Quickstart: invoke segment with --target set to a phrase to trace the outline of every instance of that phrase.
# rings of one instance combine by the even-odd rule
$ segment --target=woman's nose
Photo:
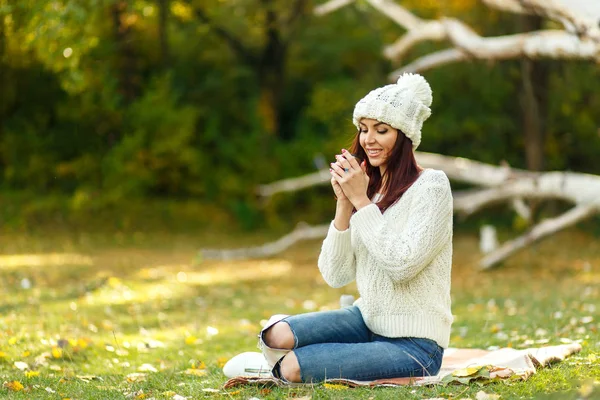
[[[375,140],[375,134],[372,130],[368,130],[365,139],[366,144],[367,143],[373,143]]]

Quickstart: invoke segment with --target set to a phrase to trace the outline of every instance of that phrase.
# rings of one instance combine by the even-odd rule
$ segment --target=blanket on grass
[[[437,375],[417,378],[395,378],[370,381],[358,381],[346,379],[328,379],[324,383],[345,385],[351,387],[397,386],[408,385],[423,385],[444,384],[455,382],[466,384],[474,380],[503,380],[508,379],[525,380],[535,373],[537,369],[562,360],[575,353],[581,351],[581,345],[576,343],[519,350],[511,348],[503,348],[491,351],[479,349],[453,348],[448,348],[444,353],[441,369]],[[242,377],[230,378],[224,385],[225,389],[238,386],[251,385],[278,386],[297,386],[303,384],[290,384],[276,378]]]

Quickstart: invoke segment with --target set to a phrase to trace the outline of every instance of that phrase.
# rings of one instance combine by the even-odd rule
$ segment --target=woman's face
[[[380,171],[383,173],[387,165],[387,162],[398,137],[398,131],[390,126],[386,124],[373,119],[362,118],[359,123],[360,129],[359,136],[359,143],[365,151],[369,159],[369,163],[374,167],[380,167]]]

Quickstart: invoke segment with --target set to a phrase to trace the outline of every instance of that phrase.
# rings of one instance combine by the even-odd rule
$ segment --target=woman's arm
[[[393,228],[386,229],[386,224],[393,224],[395,217],[399,217],[403,210],[396,204],[389,209],[391,220],[384,218],[379,209],[376,205],[369,205],[360,209],[351,217],[351,223],[366,246],[370,256],[375,259],[376,266],[386,271],[391,278],[396,281],[406,281],[411,279],[426,267],[452,237],[452,197],[449,183],[445,175],[439,175],[429,182],[424,182],[418,193],[412,193],[415,197],[407,220],[403,229],[399,232]]]
[[[337,201],[336,208],[336,213],[322,246],[318,261],[318,267],[323,277],[327,284],[333,287],[341,287],[350,283],[355,279],[356,269],[354,253],[351,242],[351,234],[349,228],[349,223],[352,213],[352,205],[347,199],[342,199]]]

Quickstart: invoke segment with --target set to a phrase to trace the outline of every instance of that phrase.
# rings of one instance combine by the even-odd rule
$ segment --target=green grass
[[[354,285],[340,289],[329,288],[319,276],[316,265],[320,241],[301,243],[275,259],[194,264],[196,248],[219,245],[226,247],[266,240],[264,236],[230,237],[224,234],[172,235],[165,232],[126,234],[65,234],[5,235],[0,243],[0,383],[18,381],[25,388],[16,391],[0,386],[0,397],[20,399],[77,399],[170,398],[175,394],[192,398],[291,398],[295,397],[376,399],[383,398],[475,398],[478,391],[499,394],[503,399],[533,398],[573,399],[600,378],[600,318],[600,243],[589,233],[571,229],[514,256],[501,268],[487,272],[477,271],[477,237],[466,234],[456,234],[453,274],[453,313],[456,319],[452,329],[451,346],[460,347],[512,346],[516,348],[558,344],[565,338],[582,342],[583,351],[563,362],[542,370],[525,382],[495,383],[481,387],[477,385],[418,388],[334,389],[319,385],[297,389],[280,389],[252,387],[223,390],[222,363],[241,351],[256,351],[256,335],[263,321],[275,313],[300,313],[308,310],[337,308],[340,294],[356,292]],[[20,371],[14,362],[27,362],[28,370]],[[591,398],[600,393],[597,384]]]

